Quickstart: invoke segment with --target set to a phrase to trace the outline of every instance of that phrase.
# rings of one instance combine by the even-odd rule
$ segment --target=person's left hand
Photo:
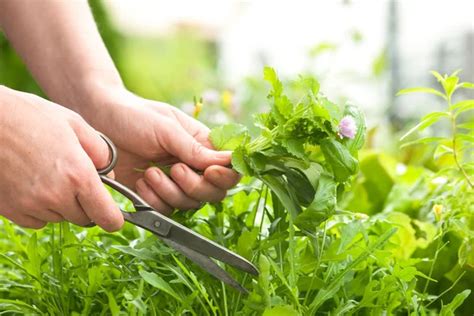
[[[217,202],[224,198],[227,190],[237,184],[240,178],[238,174],[227,167],[231,162],[231,152],[214,151],[208,138],[209,130],[206,126],[176,108],[164,103],[144,99],[124,90],[110,92],[95,99],[94,112],[83,116],[98,130],[109,136],[118,148],[119,157],[115,172],[116,179],[136,191],[151,205],[164,214],[169,214],[175,209],[196,209],[204,202]],[[162,166],[172,165],[169,177],[152,163]]]

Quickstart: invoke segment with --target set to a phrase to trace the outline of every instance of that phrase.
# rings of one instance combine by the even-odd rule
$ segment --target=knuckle
[[[69,182],[69,184],[73,186],[75,188],[89,188],[92,180],[91,181],[90,173],[90,169],[86,164],[81,162],[77,162],[76,164],[69,167],[66,171],[66,178]]]
[[[78,113],[70,111],[67,116],[67,120],[71,126],[75,127],[76,128],[81,127],[86,123],[84,119]]]

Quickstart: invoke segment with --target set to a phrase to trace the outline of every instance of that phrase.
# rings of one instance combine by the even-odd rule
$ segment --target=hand
[[[65,220],[83,226],[93,222],[110,232],[118,229],[123,225],[123,218],[117,206],[103,185],[95,169],[102,168],[108,163],[109,154],[107,145],[89,125],[78,115],[67,109],[33,95],[19,92],[0,86],[0,107],[2,111],[0,118],[0,214],[22,226],[32,228],[41,228],[48,222],[59,222]]]
[[[122,89],[115,89],[96,98],[94,110],[91,115],[83,114],[95,128],[102,131],[113,140],[119,151],[119,157],[115,173],[117,180],[134,189],[151,205],[162,213],[169,214],[175,209],[194,209],[199,207],[203,201],[216,202],[224,198],[227,190],[239,181],[239,175],[227,167],[231,161],[231,153],[212,150],[212,146],[208,140],[209,130],[206,126],[175,108],[166,104],[141,98]],[[151,162],[163,166],[172,165],[169,177],[156,166],[149,167]],[[198,174],[194,169],[201,170],[203,174]]]

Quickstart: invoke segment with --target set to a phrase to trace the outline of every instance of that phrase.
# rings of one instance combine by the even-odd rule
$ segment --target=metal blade
[[[223,282],[231,286],[244,294],[248,294],[248,290],[246,289],[213,261],[209,258],[172,240],[165,238],[161,238],[165,243],[179,252],[194,262],[207,272]]]
[[[143,210],[133,213],[122,212],[125,220],[150,231],[158,235],[174,242],[182,246],[193,250],[199,253],[216,259],[253,275],[258,275],[259,271],[251,262],[237,254],[193,231],[186,227],[151,209],[150,211]]]

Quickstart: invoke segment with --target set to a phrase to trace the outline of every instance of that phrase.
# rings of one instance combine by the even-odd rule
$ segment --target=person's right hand
[[[94,130],[77,114],[65,108],[36,96],[18,92],[0,85],[0,214],[21,226],[31,228],[41,228],[48,222],[68,221],[78,225],[84,226],[93,222],[110,232],[120,229],[124,221],[121,213],[99,178],[96,168],[102,168],[108,163],[109,151],[107,145]]]

